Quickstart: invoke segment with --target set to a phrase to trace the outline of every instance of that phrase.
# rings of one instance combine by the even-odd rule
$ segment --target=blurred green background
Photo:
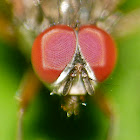
[[[118,62],[115,70],[111,77],[102,85],[106,97],[111,101],[112,107],[115,113],[115,132],[113,136],[113,140],[140,140],[140,27],[137,31],[120,38],[116,38],[116,41],[118,49]],[[58,97],[53,97],[49,96],[49,91],[43,86],[39,94],[37,95],[31,103],[26,113],[24,120],[24,134],[25,140],[64,140],[68,139],[91,140],[104,140],[104,139],[108,125],[108,121],[105,115],[101,112],[96,104],[89,102],[86,108],[83,107],[80,116],[76,118],[66,118],[63,112],[60,110]],[[29,64],[26,60],[21,52],[17,48],[15,43],[10,43],[6,40],[1,37],[0,42],[0,140],[15,140],[16,136],[18,109],[18,103],[14,98],[16,94],[21,79]],[[119,7],[124,13],[130,12],[130,11],[140,7],[140,0],[127,0],[124,4]],[[0,26],[0,31],[2,28]]]

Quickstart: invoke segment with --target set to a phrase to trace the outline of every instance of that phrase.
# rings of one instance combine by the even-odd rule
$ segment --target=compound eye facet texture
[[[84,57],[89,64],[93,71],[98,81],[101,82],[105,80],[110,74],[112,72],[116,62],[116,56],[117,56],[115,43],[109,34],[93,25],[86,25],[88,26],[83,26],[79,29],[78,38],[81,51]]]
[[[66,66],[71,60],[75,52],[76,46],[76,37],[73,29],[65,25],[57,25],[52,27],[51,27],[46,30],[38,36],[37,37],[34,42],[32,49],[32,64],[35,71],[41,80],[47,83],[51,83],[55,81],[59,76]]]

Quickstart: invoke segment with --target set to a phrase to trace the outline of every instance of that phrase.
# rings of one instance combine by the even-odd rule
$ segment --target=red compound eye
[[[46,30],[37,37],[34,42],[32,50],[32,64],[37,74],[40,78],[43,81],[47,83],[51,83],[55,81],[59,76],[66,66],[71,60],[75,52],[76,44],[76,37],[73,29],[67,26],[63,25],[56,25],[58,26],[54,26]]]
[[[46,30],[37,37],[33,45],[32,52],[32,62],[34,69],[41,80],[47,83],[51,83],[55,81],[59,76],[66,66],[71,60],[75,52],[76,46],[76,37],[75,33],[73,29],[67,26],[63,25],[57,25]],[[109,34],[95,26],[89,25],[85,26],[83,26],[79,29],[78,36],[79,43],[81,51],[85,59],[89,64],[95,74],[96,77],[98,81],[102,82],[104,80],[109,76],[113,69],[115,65],[116,61],[116,49],[114,41],[112,39]]]
[[[116,49],[114,41],[112,39],[109,34],[100,29],[95,26],[90,25],[88,26],[82,26],[79,31],[78,37],[80,46],[82,53],[84,56],[86,60],[90,65],[95,74],[96,77],[99,82],[100,80],[100,82],[106,79],[112,71],[115,65],[116,61]]]

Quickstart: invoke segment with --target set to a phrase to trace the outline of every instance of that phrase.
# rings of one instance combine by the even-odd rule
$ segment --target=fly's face
[[[37,37],[33,45],[32,52],[32,63],[35,71],[39,77],[44,83],[48,84],[52,84],[53,90],[50,94],[57,94],[63,96],[67,96],[67,102],[61,107],[68,112],[69,117],[72,113],[77,114],[78,106],[79,103],[84,104],[84,101],[82,97],[86,95],[86,94],[93,95],[97,82],[101,82],[105,80],[109,76],[113,69],[115,65],[116,61],[116,49],[115,44],[110,35],[95,26],[91,25],[87,25],[79,27],[79,29],[72,28],[68,26],[64,25],[56,25],[46,30]]]
[[[19,112],[17,140],[23,139],[22,128],[23,117],[30,102],[40,87],[40,79],[46,85],[50,88],[51,86],[51,95],[56,94],[60,96],[62,100],[61,107],[66,112],[68,117],[73,114],[76,115],[79,113],[80,104],[86,106],[86,96],[93,95],[96,91],[96,87],[100,81],[102,82],[109,77],[114,68],[116,61],[116,56],[117,56],[115,44],[108,32],[117,38],[116,39],[136,32],[139,28],[140,22],[139,18],[140,10],[136,9],[131,11],[127,11],[124,5],[120,5],[124,2],[120,0],[53,0],[27,0],[29,1],[19,0],[8,1],[2,0],[2,8],[0,12],[1,17],[0,24],[4,28],[0,32],[3,35],[11,41],[17,41],[19,48],[30,63],[30,53],[32,44],[33,44],[32,51],[32,63],[35,73],[29,68],[25,74],[19,88],[18,99],[20,99],[19,108]],[[104,139],[102,135],[104,130],[108,127],[99,127],[101,132],[93,131],[98,127],[89,127],[89,124],[94,125],[93,120],[97,121],[97,116],[93,117],[94,108],[90,109],[93,110],[90,114],[92,118],[90,122],[89,114],[86,118],[89,121],[84,121],[86,125],[82,125],[83,127],[77,131],[77,129],[83,123],[83,118],[75,122],[68,119],[64,120],[58,119],[55,114],[53,107],[49,105],[51,109],[48,108],[47,118],[43,117],[46,122],[50,121],[49,117],[51,113],[52,123],[48,123],[55,127],[51,127],[47,124],[48,129],[43,128],[47,139],[51,137],[50,132],[55,132],[54,129],[47,131],[46,130],[53,128],[58,131],[55,136],[59,133],[66,132],[65,136],[70,136],[69,132],[76,134],[75,138],[80,136],[82,138],[81,132],[85,132],[86,138],[91,132],[91,137],[94,133],[98,134],[94,138]],[[118,119],[118,115],[122,115],[116,105],[112,107],[100,89],[99,89],[94,99],[98,106],[103,112],[109,120],[109,123],[107,139],[114,139],[116,132],[114,133],[116,121]],[[130,43],[128,51],[124,51],[124,48],[120,48],[124,57],[122,62],[124,62],[129,49],[131,50]],[[120,68],[125,78],[129,75],[124,75],[124,69]],[[119,8],[125,12],[125,15],[119,12]],[[9,7],[3,6],[3,2]],[[64,139],[63,135],[58,139]],[[116,117],[114,113],[119,113]],[[78,127],[73,127],[76,123]],[[117,125],[117,130],[121,126]],[[98,115],[95,111],[94,115]],[[72,134],[70,138],[74,138]],[[128,40],[126,40],[127,44],[128,46]],[[39,81],[36,75],[38,75]],[[46,108],[44,114],[46,114]],[[116,108],[118,111],[114,111]],[[33,45],[34,38],[35,40]]]

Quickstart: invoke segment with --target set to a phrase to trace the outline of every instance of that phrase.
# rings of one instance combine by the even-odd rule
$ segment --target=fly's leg
[[[96,97],[94,99],[97,104],[99,107],[107,117],[109,120],[109,126],[106,138],[106,140],[113,140],[114,131],[115,121],[115,117],[114,112],[112,108],[111,104],[107,98],[103,95],[101,91],[97,91],[99,92],[97,94],[96,93],[94,97]]]
[[[18,119],[17,134],[17,140],[22,140],[23,138],[23,133],[22,135],[23,129],[22,131],[23,124],[23,120],[24,114],[30,102],[35,95],[39,89],[41,85],[40,81],[37,78],[32,70],[33,69],[29,69],[25,74],[22,80],[19,88],[18,95],[16,97],[19,101],[19,110]]]

